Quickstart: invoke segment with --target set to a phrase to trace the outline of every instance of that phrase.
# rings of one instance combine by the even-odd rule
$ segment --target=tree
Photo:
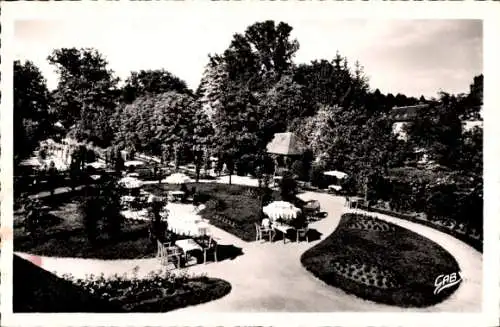
[[[254,162],[259,153],[264,151],[274,132],[287,129],[290,121],[299,116],[310,113],[311,102],[307,98],[308,89],[293,80],[293,58],[298,48],[298,42],[290,38],[291,28],[288,24],[265,21],[255,23],[247,28],[243,34],[235,34],[229,47],[221,54],[211,56],[197,93],[202,106],[213,126],[217,150],[224,159],[226,166],[232,166],[236,164],[241,172],[251,169],[247,163]],[[285,123],[279,123],[283,113],[287,116]],[[244,155],[248,156],[242,165]]]
[[[483,103],[483,94],[484,78],[482,74],[474,77],[473,82],[470,86],[470,92],[464,100],[464,104],[463,117],[461,117],[465,120],[469,119],[472,120],[478,120],[482,119],[481,114]]]
[[[462,138],[462,142],[461,146],[459,150],[458,161],[457,165],[460,170],[464,172],[476,174],[474,175],[479,176],[483,176],[483,129],[479,127],[475,127],[475,128],[471,130],[464,133]]]
[[[138,98],[133,102],[123,107],[120,111],[120,115],[115,117],[119,120],[116,141],[116,145],[122,148],[132,148],[136,151],[161,156],[164,163],[173,158],[177,167],[181,162],[195,159],[194,147],[202,149],[208,147],[212,144],[213,128],[208,117],[201,108],[201,103],[191,95],[171,91],[166,93],[156,94],[149,94]],[[201,161],[197,162],[201,165]]]
[[[222,56],[217,55],[213,56],[209,56],[209,62],[206,67],[199,86],[196,92],[196,94],[201,104],[201,107],[210,121],[212,122],[214,114],[217,112],[223,92],[229,80],[228,77],[227,67]]]
[[[39,69],[30,61],[23,62],[15,61],[13,75],[14,73],[14,95],[13,121],[14,131],[14,155],[17,160],[29,155],[36,147],[40,141],[51,136],[54,119],[51,114],[49,105],[50,98],[45,79]]]
[[[90,244],[95,244],[97,239],[98,229],[98,225],[100,210],[99,204],[100,205],[98,197],[94,196],[85,196],[82,200],[80,209],[82,213],[82,218],[85,231],[87,235],[87,238]]]
[[[115,108],[118,94],[117,86],[118,80],[114,75],[113,71],[107,68],[107,62],[102,54],[94,49],[61,48],[54,51],[48,58],[49,63],[55,66],[59,76],[59,82],[54,94],[54,106],[57,110],[57,116],[64,126],[74,126],[73,130],[75,135],[78,139],[89,139],[97,145],[105,147],[109,145],[112,137],[111,128],[109,124],[110,118]]]
[[[281,79],[275,84],[264,94],[260,96],[259,111],[259,123],[263,136],[263,141],[266,143],[270,141],[274,133],[280,132],[284,132],[291,126],[293,122],[311,116],[315,113],[316,108],[312,100],[312,96],[308,88],[294,81],[292,75],[283,75]]]
[[[281,181],[280,186],[280,190],[281,196],[284,201],[294,202],[297,189],[297,184],[295,180],[291,174],[287,172],[285,172]]]
[[[460,118],[461,106],[461,100],[449,94],[442,92],[438,103],[431,105],[430,109],[418,116],[416,120],[405,126],[409,141],[413,146],[428,149],[432,160],[436,160],[439,164],[450,167],[455,166],[458,159],[460,146],[462,135],[462,123]]]
[[[51,195],[54,195],[55,189],[57,185],[56,182],[57,182],[58,174],[54,161],[51,161],[49,165],[48,174],[48,180],[47,180],[50,190]]]
[[[159,69],[157,70],[141,70],[138,72],[132,72],[130,76],[125,81],[122,91],[122,98],[125,103],[130,104],[139,97],[150,94],[151,95],[165,93],[170,91],[174,91],[179,93],[188,94],[192,93],[188,88],[185,82],[176,76],[163,69]]]
[[[100,185],[99,190],[99,198],[100,202],[101,214],[104,224],[105,230],[111,238],[115,238],[119,235],[123,221],[123,217],[120,212],[120,195],[119,188],[117,182],[114,178],[105,181]]]
[[[120,150],[118,149],[117,148],[115,152],[114,163],[114,167],[116,172],[119,173],[123,171],[125,167],[124,165],[125,163]]]
[[[219,155],[229,171],[231,176],[234,171],[234,167],[237,160],[247,153],[259,153],[259,149],[264,148],[258,137],[259,128],[257,120],[257,116],[256,99],[252,97],[251,93],[239,90],[231,90],[222,99],[220,108],[217,114],[214,118],[214,122],[217,127],[213,138],[215,150]]]

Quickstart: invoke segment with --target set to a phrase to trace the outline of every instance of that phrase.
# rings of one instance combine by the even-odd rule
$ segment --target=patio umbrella
[[[166,178],[165,181],[166,183],[171,184],[183,184],[192,182],[192,179],[188,176],[182,173],[174,173]]]
[[[95,168],[93,169],[104,169],[106,168],[106,164],[102,162],[94,161],[96,162],[89,163],[85,165]]]
[[[136,178],[130,177],[124,177],[118,181],[118,184],[128,189],[140,188],[143,184],[144,183]]]
[[[347,177],[348,175],[346,173],[339,171],[328,171],[323,173],[324,175],[336,177],[338,179],[342,179]]]
[[[271,220],[275,220],[280,218],[287,220],[295,219],[301,211],[300,209],[296,207],[292,204],[288,202],[282,201],[275,201],[264,207],[263,211]]]
[[[143,166],[144,164],[144,162],[143,161],[133,160],[129,160],[131,161],[126,161],[124,164],[125,167],[127,168],[132,166],[136,167],[134,166]]]

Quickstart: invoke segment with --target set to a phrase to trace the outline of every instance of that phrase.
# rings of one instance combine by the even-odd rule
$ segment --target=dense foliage
[[[14,61],[14,107],[13,111],[14,129],[14,156],[16,160],[26,157],[35,149],[39,141],[52,136],[52,122],[53,118],[50,111],[50,95],[46,85],[46,82],[39,69],[30,61],[23,62]]]

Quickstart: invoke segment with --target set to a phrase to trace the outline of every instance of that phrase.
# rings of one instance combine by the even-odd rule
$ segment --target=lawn
[[[368,300],[403,307],[425,307],[441,302],[456,290],[458,286],[450,287],[435,295],[435,280],[439,275],[455,273],[460,270],[457,262],[448,252],[433,242],[404,228],[373,218],[352,214],[344,214],[337,229],[325,240],[303,254],[301,261],[304,266],[317,277],[332,286],[340,288],[347,292]]]
[[[14,214],[14,250],[39,255],[66,257],[75,257],[105,259],[127,259],[148,258],[156,256],[156,247],[149,239],[148,234],[149,222],[132,222],[125,220],[120,235],[115,239],[111,239],[105,234],[101,233],[96,243],[91,245],[88,240],[82,222],[82,215],[79,209],[79,205],[82,201],[79,192],[72,195],[56,196],[60,201],[54,201],[54,199],[47,199],[46,203],[51,205],[52,209],[45,219],[47,224],[39,227],[35,235],[28,235],[22,224],[23,214]]]
[[[13,267],[13,311],[17,313],[43,312],[47,313],[68,312],[119,313],[132,312],[165,312],[218,299],[224,296],[230,292],[231,286],[228,282],[218,279],[201,276],[199,277],[175,276],[170,274],[160,275],[153,275],[149,278],[141,280],[133,279],[124,279],[120,277],[105,279],[98,277],[84,280],[66,279],[60,278],[44,270],[21,258],[14,256]]]
[[[192,183],[186,185],[190,191],[193,186],[200,194],[201,201],[207,206],[200,213],[204,218],[209,219],[211,224],[220,228],[246,241],[251,241],[255,240],[255,222],[260,222],[261,216],[261,204],[260,196],[264,193],[261,189],[249,186],[214,183]],[[164,184],[151,185],[147,185],[145,189],[158,195],[165,195],[166,191],[179,189],[180,186]],[[281,200],[279,192],[273,190],[272,195],[273,200]]]
[[[129,259],[152,258],[157,255],[157,246],[150,241],[149,236],[150,223],[146,221],[133,221],[125,219],[119,235],[115,238],[111,238],[104,232],[99,233],[97,241],[93,244],[89,243],[82,221],[82,214],[79,207],[84,197],[84,191],[77,191],[70,193],[64,193],[44,198],[42,202],[52,208],[43,220],[46,224],[40,225],[34,235],[29,235],[23,225],[24,214],[16,210],[14,216],[14,250],[44,256],[73,257],[103,259]],[[228,245],[219,245],[218,250],[218,257],[219,261],[230,259],[242,254],[241,249]],[[170,187],[166,185],[161,185],[161,189]],[[156,193],[164,193],[157,189]],[[157,187],[152,187],[148,185],[149,189]]]

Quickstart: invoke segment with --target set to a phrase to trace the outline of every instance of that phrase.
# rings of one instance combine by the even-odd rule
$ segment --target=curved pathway
[[[456,258],[465,279],[456,291],[448,299],[437,305],[423,309],[407,309],[379,304],[361,299],[330,286],[317,279],[302,266],[299,258],[306,250],[320,242],[335,230],[345,209],[343,198],[321,193],[308,192],[299,196],[304,199],[317,199],[321,204],[322,209],[328,213],[328,217],[309,225],[323,234],[321,239],[313,242],[289,243],[245,242],[226,232],[214,227],[212,232],[221,244],[230,244],[242,248],[243,255],[234,259],[205,265],[197,265],[187,268],[188,273],[198,274],[205,273],[209,276],[224,279],[232,284],[232,292],[218,300],[195,306],[185,308],[178,311],[225,312],[264,312],[289,311],[312,312],[357,311],[380,311],[447,312],[480,311],[482,294],[482,255],[471,247],[449,235],[419,224],[379,214],[370,214],[413,231],[426,237],[440,245]],[[163,269],[157,259],[115,260],[104,260],[42,257],[34,259],[43,268],[59,275],[70,273],[77,277],[93,274],[98,275],[102,273],[106,276],[126,273],[131,276],[135,267],[139,267],[137,274],[138,278],[147,275],[150,271]],[[252,185],[257,181],[247,178],[233,177],[233,183]],[[18,255],[30,259],[26,253]]]

